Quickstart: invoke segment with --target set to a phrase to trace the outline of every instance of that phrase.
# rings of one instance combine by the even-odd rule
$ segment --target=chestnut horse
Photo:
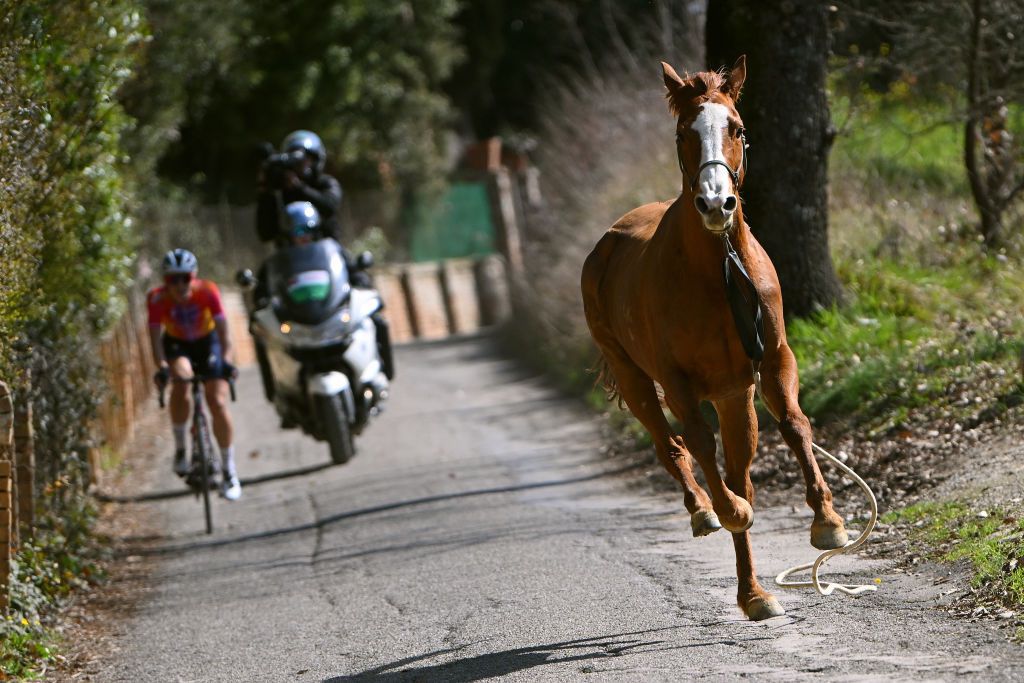
[[[738,603],[752,621],[784,614],[777,600],[761,586],[756,577],[748,530],[753,523],[754,490],[748,472],[757,446],[758,425],[754,407],[755,373],[761,372],[763,399],[780,419],[780,432],[798,459],[807,486],[806,501],[814,512],[810,543],[819,550],[841,547],[847,543],[847,531],[832,506],[832,495],[813,458],[811,426],[798,404],[798,376],[795,358],[786,340],[780,287],[773,265],[745,222],[738,195],[745,173],[745,139],[743,123],[735,107],[746,73],[746,58],[741,56],[728,74],[705,72],[682,79],[670,65],[662,63],[670,110],[677,116],[676,141],[683,182],[682,193],[673,201],[644,205],[624,215],[605,233],[586,260],[582,275],[582,292],[587,323],[602,354],[606,387],[619,395],[652,436],[659,460],[682,486],[694,536],[704,536],[723,527],[732,532],[737,561]],[[763,316],[763,359],[752,363],[731,311],[722,264],[731,243],[754,288]],[[700,402],[709,400],[718,414],[724,451],[725,480],[717,468],[715,436],[700,412]],[[682,436],[672,435],[654,383],[661,386],[667,406],[682,424]],[[705,474],[707,493],[693,478],[691,453]]]

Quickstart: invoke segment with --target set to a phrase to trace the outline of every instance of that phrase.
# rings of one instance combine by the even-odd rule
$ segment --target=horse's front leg
[[[789,346],[783,343],[777,353],[766,357],[760,369],[764,398],[774,413],[778,416],[780,432],[799,462],[806,484],[806,502],[814,512],[814,520],[811,527],[811,543],[815,548],[824,550],[842,547],[848,543],[848,536],[841,518],[833,509],[831,492],[820,472],[812,451],[812,434],[809,421],[798,404],[799,381],[796,360]]]
[[[741,496],[753,507],[754,501],[754,491],[750,476],[750,467],[756,451],[757,441],[757,419],[753,404],[753,386],[743,396],[713,402],[718,415],[723,444],[727,484],[734,493]],[[750,541],[749,530],[733,534],[737,565],[738,587],[738,604],[750,619],[757,621],[781,615],[785,612],[776,599],[762,587],[757,579]]]
[[[652,437],[658,458],[666,469],[680,484],[684,493],[684,504],[690,514],[691,528],[694,537],[705,536],[722,528],[707,494],[697,483],[692,472],[689,454],[679,439],[673,437],[656,392],[653,380],[640,369],[617,343],[606,342],[598,344],[618,384],[618,391],[632,413],[645,427]]]
[[[753,523],[753,509],[741,495],[737,495],[726,486],[719,472],[716,460],[717,447],[713,432],[700,412],[698,400],[682,375],[675,375],[667,378],[663,386],[668,406],[683,425],[682,440],[686,449],[694,456],[704,473],[715,512],[725,528],[734,533],[746,531]]]

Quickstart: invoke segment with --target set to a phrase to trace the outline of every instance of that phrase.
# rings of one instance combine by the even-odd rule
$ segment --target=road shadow
[[[172,499],[195,495],[195,491],[184,486],[180,489],[159,491],[140,494],[136,496],[123,496],[108,494],[99,491],[94,494],[95,498],[102,502],[127,503],[141,503]],[[315,473],[334,466],[333,463],[328,462],[306,467],[275,472],[249,478],[242,478],[241,483],[244,488],[269,482],[304,476]]]
[[[436,651],[402,659],[355,674],[338,676],[324,679],[324,683],[393,683],[417,681],[445,681],[449,683],[466,683],[504,676],[546,665],[601,660],[645,652],[674,650],[719,645],[739,645],[740,641],[728,639],[719,639],[687,643],[667,644],[665,640],[648,639],[652,634],[681,629],[691,629],[693,625],[680,625],[662,628],[570,640],[463,657],[452,661],[408,667],[434,658],[461,652],[477,643]],[[769,640],[767,636],[743,640]],[[583,670],[579,674],[594,672]]]
[[[195,550],[236,545],[242,543],[318,529],[343,521],[380,513],[442,502],[476,497],[559,487],[582,483],[623,474],[644,467],[643,463],[634,463],[621,467],[582,476],[531,483],[478,489],[428,496],[358,509],[326,516],[312,522],[228,538],[158,547],[158,548],[136,550],[140,554],[152,555],[175,554]]]

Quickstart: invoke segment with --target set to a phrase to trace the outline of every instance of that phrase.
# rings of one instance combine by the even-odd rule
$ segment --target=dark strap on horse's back
[[[748,357],[755,362],[761,361],[764,354],[764,332],[761,306],[757,291],[750,277],[728,239],[725,238],[726,254],[723,265],[727,297],[740,340]],[[734,276],[734,269],[738,272]]]

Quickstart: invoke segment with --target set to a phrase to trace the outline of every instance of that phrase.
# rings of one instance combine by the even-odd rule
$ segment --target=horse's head
[[[745,56],[741,56],[727,76],[713,72],[704,72],[682,79],[671,66],[663,62],[664,81],[668,89],[667,97],[672,111],[678,117],[676,137],[680,167],[684,177],[684,192],[688,189],[693,195],[693,201],[706,229],[715,233],[725,233],[733,227],[735,213],[739,205],[738,191],[745,171],[745,135],[742,121],[735,107],[745,78]]]

